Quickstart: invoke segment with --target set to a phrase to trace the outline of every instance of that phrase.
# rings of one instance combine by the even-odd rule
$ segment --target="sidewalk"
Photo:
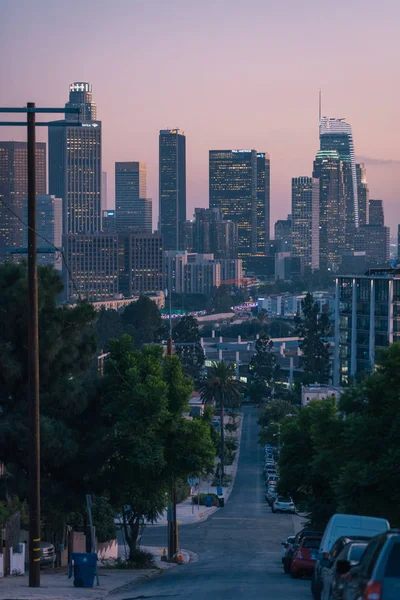
[[[178,525],[185,525],[203,521],[220,508],[217,507],[207,508],[203,505],[198,506],[193,504],[190,496],[186,500],[177,505],[177,517]],[[225,467],[225,473],[232,476],[232,480],[228,487],[223,487],[225,502],[226,502],[232,491],[235,482],[240,452],[241,438],[243,418],[243,414],[239,413],[240,422],[236,435],[239,444],[233,464]],[[217,486],[211,486],[211,480],[203,479],[196,490],[195,494],[204,493],[217,494]],[[148,523],[145,527],[158,527],[167,525],[167,512],[165,512],[159,520],[155,524]],[[224,422],[225,424],[229,422],[229,417],[225,417]],[[217,458],[216,464],[219,462]]]
[[[54,569],[48,569],[41,571],[41,588],[28,588],[28,575],[17,577],[9,576],[0,580],[0,599],[5,600],[40,600],[44,599],[55,600],[100,600],[112,593],[116,593],[142,581],[160,576],[164,570],[174,568],[182,568],[174,563],[161,562],[162,548],[145,547],[141,549],[154,553],[156,568],[145,570],[126,570],[110,569],[99,567],[98,572],[100,586],[95,583],[94,588],[74,588],[73,583],[73,578],[68,579],[68,568]],[[186,563],[197,559],[196,555],[187,551],[182,551],[182,559]]]

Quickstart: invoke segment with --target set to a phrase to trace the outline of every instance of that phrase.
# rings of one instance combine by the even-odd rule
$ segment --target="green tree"
[[[161,316],[156,304],[149,298],[145,296],[141,296],[138,301],[128,305],[121,315],[121,320],[126,333],[130,335],[134,341],[136,347],[140,348],[145,344],[149,344],[159,340],[163,331],[163,324]]]
[[[262,334],[255,343],[255,353],[251,360],[249,367],[250,375],[250,386],[249,390],[252,400],[259,401],[270,397],[277,377],[279,372],[279,368],[276,362],[276,357],[273,351],[273,343],[267,335]]]
[[[81,509],[84,502],[80,467],[82,449],[81,432],[78,425],[90,402],[88,390],[88,376],[96,351],[95,331],[93,326],[97,314],[90,303],[80,303],[74,308],[56,306],[56,302],[62,290],[62,282],[57,272],[49,267],[38,267],[39,295],[39,350],[41,423],[42,505],[43,523],[53,523],[53,531],[64,523],[66,513],[75,509]],[[0,368],[0,455],[6,467],[5,494],[18,497],[22,501],[27,499],[28,458],[27,347],[27,268],[25,264],[6,264],[0,266]]]
[[[215,402],[220,411],[220,416],[221,428],[220,426],[221,444],[220,456],[221,462],[221,476],[224,477],[224,466],[225,458],[224,454],[225,446],[224,419],[224,412],[226,407],[237,408],[240,404],[245,387],[243,383],[235,378],[235,370],[233,364],[224,362],[214,362],[211,367],[210,375],[201,387],[201,396],[206,403]]]
[[[110,340],[119,338],[124,332],[120,314],[117,310],[103,309],[98,313],[96,325],[96,330],[98,345],[98,349],[101,350],[107,351]]]
[[[314,301],[312,294],[307,293],[301,304],[302,314],[295,317],[296,333],[302,340],[299,345],[302,351],[301,362],[305,374],[304,381],[309,383],[313,382],[324,383],[328,383],[330,371],[330,365],[329,344],[326,339],[330,335],[331,329],[328,316],[326,312],[320,313],[318,303]]]
[[[203,349],[200,343],[200,334],[197,320],[192,316],[183,316],[178,322],[173,331],[173,340],[177,343],[175,350],[181,361],[184,374],[189,377],[197,384],[201,381],[205,358]],[[179,343],[191,344],[189,345],[180,346]]]

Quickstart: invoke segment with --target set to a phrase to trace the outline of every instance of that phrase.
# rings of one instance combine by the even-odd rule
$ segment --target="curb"
[[[164,570],[156,568],[157,569],[153,569],[148,573],[144,574],[127,582],[108,591],[107,596],[111,596],[110,595],[124,592],[125,590],[128,591],[132,586],[137,585],[156,578],[161,576]],[[106,596],[99,596],[94,600],[100,600]]]

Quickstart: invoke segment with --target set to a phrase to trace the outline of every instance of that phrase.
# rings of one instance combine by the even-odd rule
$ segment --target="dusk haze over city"
[[[399,114],[400,0],[0,0],[0,598],[19,600],[124,600],[167,598],[206,600],[400,600],[400,125]]]

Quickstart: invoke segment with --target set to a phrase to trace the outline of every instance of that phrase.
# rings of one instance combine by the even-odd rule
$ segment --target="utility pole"
[[[12,127],[19,126],[27,127],[27,177],[28,199],[28,304],[28,345],[27,354],[28,376],[28,420],[29,436],[28,440],[29,470],[29,587],[40,587],[40,546],[41,530],[40,481],[40,407],[39,384],[39,347],[38,324],[38,287],[37,264],[36,209],[36,126],[48,126],[48,122],[36,122],[36,113],[80,113],[80,108],[36,108],[35,103],[29,101],[26,108],[0,108],[0,113],[27,113],[27,122],[20,121],[14,122],[8,121],[0,122],[0,126]]]
[[[39,352],[38,329],[38,294],[37,261],[36,214],[36,147],[35,112],[27,112],[27,154],[28,176],[28,369],[29,373],[28,390],[29,416],[29,534],[29,554],[30,558],[29,581],[29,587],[40,587],[40,481],[40,415],[39,392]],[[35,109],[35,103],[28,103],[27,108]]]
[[[176,489],[174,476],[171,480],[170,502],[168,508],[168,560],[172,561],[177,551],[178,542],[177,539],[177,530],[176,507]],[[167,355],[172,356],[173,351],[172,328],[172,295],[171,290],[166,290],[166,296],[169,297],[169,337],[167,341]]]

